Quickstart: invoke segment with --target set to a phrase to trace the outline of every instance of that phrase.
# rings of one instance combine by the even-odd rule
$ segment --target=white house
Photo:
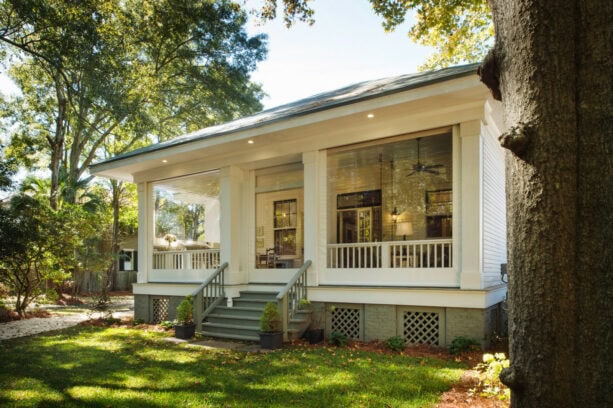
[[[500,106],[479,81],[474,64],[435,71],[359,83],[124,154],[92,166],[94,175],[137,182],[139,200],[138,281],[134,286],[135,316],[152,322],[173,318],[176,305],[186,294],[195,293],[199,330],[205,334],[238,338],[255,338],[262,301],[279,297],[288,336],[309,323],[365,340],[402,336],[409,342],[446,345],[458,335],[485,341],[496,330],[506,289],[500,278],[501,264],[506,262],[505,185],[503,153],[496,139],[501,132]],[[313,316],[301,311],[303,297],[310,299]]]

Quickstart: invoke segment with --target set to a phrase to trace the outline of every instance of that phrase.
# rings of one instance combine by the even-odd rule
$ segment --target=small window
[[[137,271],[137,251],[132,249],[124,249],[119,252],[119,271]]]

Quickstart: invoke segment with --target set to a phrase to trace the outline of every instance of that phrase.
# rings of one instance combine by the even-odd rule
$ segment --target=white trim
[[[483,101],[487,96],[487,90],[478,80],[477,76],[466,76],[390,95],[378,97],[296,117],[282,119],[256,128],[240,129],[218,137],[210,137],[102,164],[96,166],[96,175],[137,181],[148,177],[148,173],[153,169],[148,165],[142,166],[145,162],[157,163],[164,159],[168,160],[168,165],[163,167],[170,176],[177,174],[170,170],[174,163],[184,163],[193,159],[193,152],[207,149],[207,162],[217,162],[209,168],[220,167],[222,163],[237,163],[227,159],[231,156],[235,156],[237,151],[243,151],[255,158],[272,150],[272,156],[279,156],[277,148],[283,141],[289,140],[293,143],[304,138],[297,129],[313,129],[327,122],[339,121],[335,127],[341,129],[347,125],[347,120],[351,124],[358,123],[357,118],[365,117],[364,113],[375,111],[377,120],[363,119],[371,122],[361,124],[366,140],[399,133],[392,129],[402,123],[403,132],[412,132],[435,127],[448,126],[459,121],[455,112],[466,118],[466,111],[478,107],[481,116],[483,112]],[[413,115],[411,106],[423,100],[433,106],[426,112],[420,111]],[[264,152],[258,149],[261,136],[271,136],[271,144],[267,145]],[[246,142],[250,139],[254,139],[256,143],[245,150]],[[338,140],[336,133],[330,133],[327,141]],[[177,159],[180,155],[192,153],[189,159]],[[311,148],[323,149],[333,146],[316,146],[311,143]],[[461,94],[462,98],[449,98],[450,94]],[[391,115],[401,121],[394,124]],[[287,136],[291,132],[297,139]],[[399,116],[398,109],[405,113]],[[433,115],[437,117],[436,121],[432,120]],[[456,103],[459,99],[464,103]],[[405,105],[404,109],[398,105]],[[440,117],[447,119],[442,121]]]
[[[371,304],[414,306],[437,307],[472,308],[484,309],[494,305],[503,300],[506,293],[506,286],[501,286],[484,290],[473,290],[426,288],[401,288],[371,287],[365,288],[341,286],[321,286],[317,287],[309,287],[308,292],[309,300],[313,302]]]
[[[452,263],[456,271],[456,278],[457,282],[461,282],[462,265],[461,261],[462,257],[462,204],[462,190],[461,186],[462,174],[462,145],[460,136],[460,126],[455,124],[452,128]]]
[[[137,282],[144,283],[148,281],[149,277],[149,272],[151,265],[152,241],[152,233],[151,229],[153,224],[153,220],[151,200],[151,188],[149,183],[138,183],[137,187],[138,213],[138,265]]]

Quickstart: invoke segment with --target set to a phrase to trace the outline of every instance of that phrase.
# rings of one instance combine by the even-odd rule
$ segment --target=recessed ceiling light
[[[252,140],[248,140],[247,143],[250,144],[254,144],[254,141]]]
[[[367,118],[371,119],[374,118],[374,114],[371,113],[367,115]]]

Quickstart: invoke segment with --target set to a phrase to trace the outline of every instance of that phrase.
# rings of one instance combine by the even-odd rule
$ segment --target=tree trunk
[[[111,289],[116,289],[118,278],[118,267],[120,247],[119,244],[119,227],[120,204],[123,187],[123,182],[115,180],[111,180],[112,203],[113,217],[111,251],[111,262],[109,270],[109,279],[111,283]]]
[[[612,104],[612,2],[608,0],[561,0],[554,3],[542,0],[490,0],[497,35],[495,48],[485,61],[480,72],[483,81],[502,99],[507,131],[501,137],[501,142],[507,149],[507,182],[509,262],[509,322],[511,367],[503,372],[501,379],[512,388],[512,407],[596,407],[613,406],[610,380],[613,376],[610,352],[613,348],[611,256],[613,215]]]
[[[67,100],[62,87],[62,80],[60,74],[56,74],[55,82],[57,105],[56,127],[54,136],[48,138],[51,150],[51,158],[49,166],[51,176],[50,199],[50,205],[52,209],[57,210],[58,206],[59,183],[60,167],[64,150],[66,127]]]

